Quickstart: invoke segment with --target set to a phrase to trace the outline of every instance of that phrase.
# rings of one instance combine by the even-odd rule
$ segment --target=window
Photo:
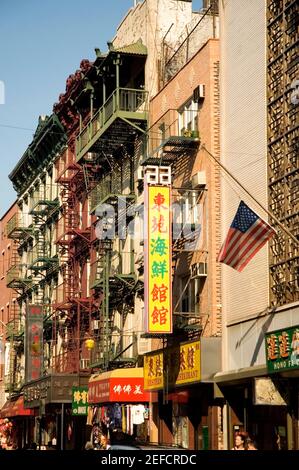
[[[186,276],[181,279],[181,293],[184,289],[184,293],[181,300],[181,312],[190,313],[199,313],[200,289],[200,279],[192,279],[188,276]],[[187,288],[186,286],[187,283]]]
[[[181,136],[190,137],[196,137],[198,134],[198,103],[196,103],[191,99],[186,103],[185,103],[179,111],[179,131]]]

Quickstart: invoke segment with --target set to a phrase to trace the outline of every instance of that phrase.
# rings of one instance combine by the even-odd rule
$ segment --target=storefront
[[[87,386],[88,377],[72,374],[67,375],[52,375],[26,384],[23,389],[24,395],[24,404],[25,408],[34,411],[35,417],[33,439],[39,446],[46,447],[51,443],[55,448],[63,450],[83,450],[86,440],[86,416],[74,415],[72,411],[72,395],[74,387]]]
[[[34,422],[34,410],[26,409],[24,407],[24,401],[23,396],[20,396],[13,400],[8,400],[4,405],[0,411],[0,432],[1,444],[5,449],[7,446],[13,448],[22,449],[27,441],[30,437],[30,431],[32,428],[29,424]]]
[[[151,414],[153,421],[151,429],[158,428],[158,444],[165,444],[190,449],[218,449],[218,415],[221,410],[222,403],[217,401],[214,396],[213,374],[220,368],[220,338],[202,338],[201,340],[191,341],[182,343],[146,354],[144,358],[144,370],[145,390],[156,393],[157,399],[151,398]]]
[[[89,408],[87,424],[92,426],[91,439],[95,447],[99,446],[101,434],[107,435],[112,441],[120,438],[124,441],[129,442],[137,441],[147,442],[149,434],[149,393],[144,391],[143,368],[125,368],[94,375],[90,378],[88,385],[88,398]]]
[[[265,346],[266,364],[245,368],[237,372],[217,373],[215,379],[227,403],[227,422],[228,448],[232,448],[235,432],[244,431],[255,439],[260,450],[298,450],[298,419],[299,371],[299,325],[289,328],[281,329],[265,333]]]

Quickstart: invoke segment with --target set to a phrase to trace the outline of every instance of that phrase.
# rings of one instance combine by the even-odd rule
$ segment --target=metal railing
[[[177,109],[170,109],[164,113],[156,122],[152,124],[148,131],[148,154],[153,154],[156,149],[160,147],[162,143],[172,138],[185,138],[186,140],[199,139],[199,131],[195,129],[194,130],[186,128],[183,126],[180,118],[180,114]],[[191,111],[189,110],[188,112],[195,116],[198,112],[197,110]],[[188,111],[183,111],[182,115]]]
[[[133,185],[128,184],[125,186],[123,185],[121,175],[117,174],[116,176],[109,174],[100,181],[93,189],[90,194],[91,200],[91,212],[94,212],[101,202],[108,199],[110,195],[119,196],[123,196],[132,194],[133,190]],[[128,180],[132,181],[131,175],[132,174],[128,175]]]
[[[108,273],[109,277],[118,276],[134,276],[134,261],[133,252],[131,251],[129,252],[113,252],[110,258],[109,269]],[[90,288],[103,281],[105,274],[105,254],[102,254],[96,261],[91,264],[90,277]]]
[[[13,266],[7,271],[6,276],[6,286],[8,287],[13,283],[27,283],[31,281],[30,279],[25,276],[23,269],[24,269],[24,265],[20,264]]]
[[[48,185],[40,186],[33,194],[30,198],[29,205],[29,211],[33,213],[38,212],[45,211],[51,209],[59,204],[58,193],[58,185],[53,183],[54,184]]]
[[[112,116],[119,112],[140,114],[140,117],[147,112],[148,104],[147,102],[149,93],[143,90],[123,88],[117,88],[108,98],[101,108],[97,112],[82,131],[80,133],[76,141],[76,148],[77,160],[79,154],[88,144],[104,127]]]

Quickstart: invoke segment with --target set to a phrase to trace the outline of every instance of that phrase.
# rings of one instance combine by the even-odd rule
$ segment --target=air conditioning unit
[[[200,171],[198,172],[192,176],[191,182],[192,186],[193,189],[198,188],[205,188],[206,184],[206,175],[205,171]]]
[[[193,90],[193,101],[198,103],[201,100],[205,98],[205,85],[201,84],[200,84]]]
[[[203,277],[207,277],[207,263],[203,262],[199,262],[191,265],[190,270],[191,275],[191,279],[194,279]]]
[[[90,364],[90,360],[88,359],[80,359],[80,369],[88,369]]]
[[[100,320],[93,320],[92,323],[92,329],[93,331],[101,329],[100,328]]]

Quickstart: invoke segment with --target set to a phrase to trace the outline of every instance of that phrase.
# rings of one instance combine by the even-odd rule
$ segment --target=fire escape
[[[267,11],[268,76],[268,167],[269,207],[275,216],[299,239],[299,182],[298,111],[299,107],[298,92],[298,44],[299,40],[298,31],[298,2],[283,0],[268,0]],[[298,246],[277,227],[278,236],[270,240],[270,282],[271,304],[278,306],[299,300],[299,257]]]
[[[18,393],[23,383],[23,377],[20,372],[21,363],[20,358],[24,351],[24,332],[21,320],[21,300],[31,287],[32,281],[26,265],[22,264],[20,253],[23,247],[33,237],[33,229],[25,224],[21,217],[21,213],[17,212],[8,222],[6,228],[6,236],[12,240],[10,254],[10,266],[6,274],[6,286],[11,289],[9,308],[9,321],[7,325],[6,338],[10,343],[9,354],[9,371],[5,378],[5,391],[11,396]]]
[[[57,287],[53,306],[54,312],[53,340],[55,345],[54,360],[53,366],[56,372],[76,372],[87,369],[89,365],[88,355],[84,348],[84,340],[89,337],[92,306],[92,298],[83,286],[83,271],[87,277],[87,266],[89,262],[91,227],[87,213],[87,209],[83,210],[87,205],[87,191],[93,186],[96,176],[93,170],[95,165],[86,164],[82,166],[76,163],[74,155],[68,147],[56,162],[57,182],[60,188],[61,208],[61,216],[57,222],[56,231],[56,243],[59,253],[61,278],[62,282]],[[60,336],[62,343],[58,345]]]
[[[88,162],[90,151],[95,157],[95,163],[102,169],[98,183],[90,193],[90,212],[97,217],[93,229],[91,256],[90,288],[93,292],[97,310],[93,312],[92,322],[95,345],[92,355],[92,367],[105,370],[136,361],[135,357],[124,357],[123,352],[132,346],[134,339],[130,340],[120,331],[115,331],[114,314],[117,310],[121,314],[123,323],[129,310],[133,309],[136,284],[133,244],[127,232],[127,225],[130,218],[130,209],[135,201],[134,174],[140,154],[140,142],[143,141],[147,125],[147,92],[142,89],[144,85],[144,66],[147,54],[146,49],[141,42],[116,50],[111,46],[107,57],[94,64],[102,78],[102,104],[96,112],[92,113],[85,127],[81,129],[76,141],[76,159],[80,164]],[[112,224],[109,218],[111,209],[113,213]],[[118,336],[117,345],[113,339]]]

